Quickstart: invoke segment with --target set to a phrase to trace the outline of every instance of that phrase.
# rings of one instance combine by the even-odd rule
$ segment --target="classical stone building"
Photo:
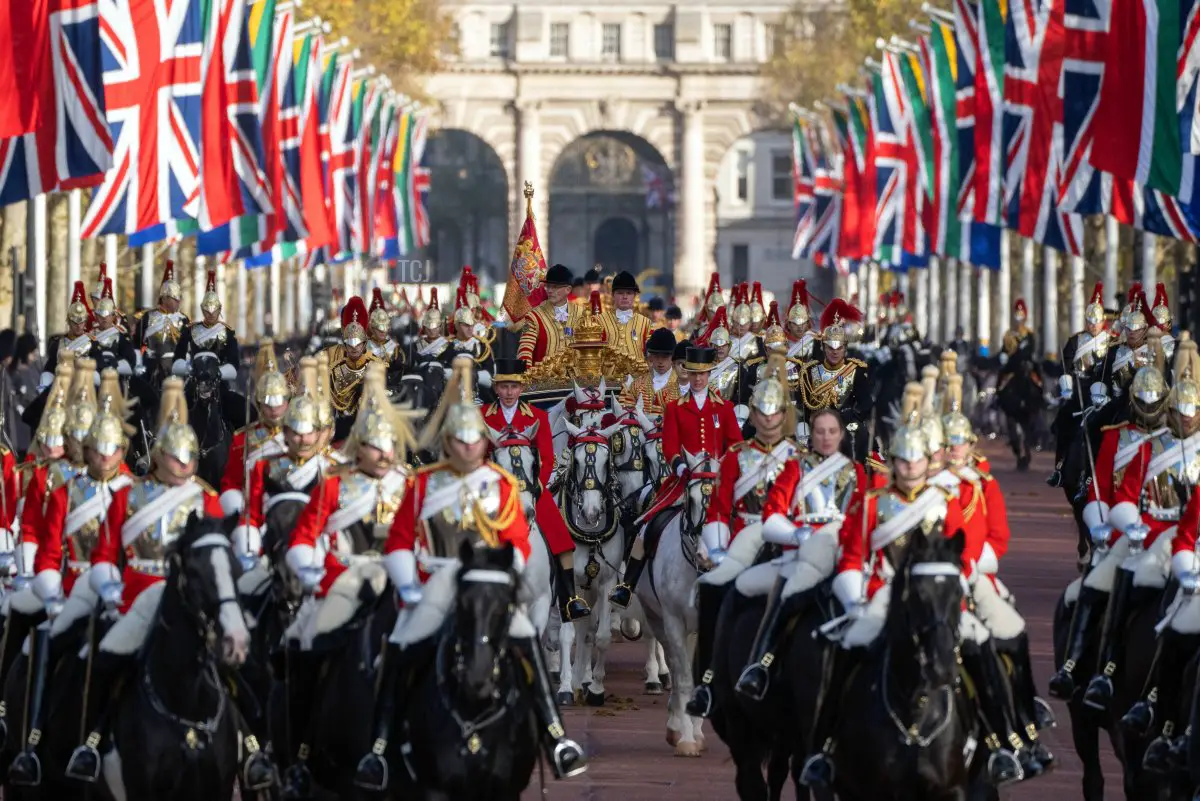
[[[598,261],[607,271],[659,269],[658,287],[686,303],[706,285],[710,271],[719,266],[726,283],[742,275],[784,294],[792,279],[812,269],[789,258],[794,221],[790,180],[790,136],[763,114],[761,66],[770,56],[777,28],[792,4],[786,0],[660,3],[625,0],[580,4],[528,0],[522,3],[447,0],[457,33],[458,51],[428,83],[429,94],[438,100],[427,158],[435,191],[432,195],[433,256],[445,273],[466,262],[498,281],[503,279],[514,239],[525,216],[524,182],[535,186],[533,205],[541,240],[551,262],[561,262],[580,272]]]

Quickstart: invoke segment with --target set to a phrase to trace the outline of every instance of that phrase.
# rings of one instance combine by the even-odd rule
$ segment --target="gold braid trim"
[[[833,376],[814,387],[812,383],[811,370],[819,362],[813,361],[805,364],[798,383],[798,387],[802,403],[811,411],[815,411],[826,408],[837,408],[836,383],[838,378],[845,376],[851,376],[861,362],[848,358],[846,362]]]
[[[509,527],[515,520],[521,506],[516,502],[519,494],[511,485],[506,503],[499,511],[495,518],[489,517],[482,507],[478,499],[474,499],[471,504],[472,514],[474,518],[475,527],[481,538],[491,548],[500,548],[500,540],[499,535]]]

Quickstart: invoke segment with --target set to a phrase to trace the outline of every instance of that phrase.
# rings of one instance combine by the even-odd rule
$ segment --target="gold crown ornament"
[[[289,402],[283,423],[284,427],[297,434],[303,435],[311,433],[321,428],[319,419],[318,374],[317,358],[310,356],[306,356],[301,359],[299,367],[299,380],[297,390]]]
[[[68,398],[67,418],[63,434],[80,444],[84,443],[97,415],[96,378],[96,362],[90,359],[77,359]]]
[[[942,427],[945,437],[945,445],[952,446],[974,443],[976,439],[971,422],[962,411],[963,376],[955,374],[948,377],[946,389],[943,398],[943,406]]]
[[[197,436],[189,424],[188,410],[184,392],[184,382],[180,377],[171,376],[164,380],[156,429],[157,437],[152,449],[153,453],[170,456],[184,464],[189,464],[198,457],[199,446]]]
[[[64,430],[67,420],[67,403],[74,371],[74,354],[69,351],[62,351],[56,370],[38,426],[33,438],[45,448],[56,448],[64,446]]]
[[[929,444],[923,428],[920,410],[924,393],[921,384],[917,382],[909,382],[906,386],[902,397],[900,422],[893,432],[889,444],[889,458],[899,459],[911,462],[927,458],[930,454]]]
[[[267,338],[261,344],[257,353],[254,370],[255,400],[258,405],[271,407],[280,406],[288,401],[289,389],[285,375],[280,371],[273,340]]]
[[[128,412],[126,402],[121,390],[118,374],[114,368],[102,370],[100,387],[98,393],[99,402],[97,414],[83,445],[105,456],[110,456],[127,447],[132,429],[127,422]]]

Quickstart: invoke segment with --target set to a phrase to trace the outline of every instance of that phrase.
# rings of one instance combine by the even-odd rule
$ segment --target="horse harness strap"
[[[227,702],[227,694],[222,690],[215,666],[210,662],[207,676],[211,683],[218,691],[218,705],[213,715],[203,721],[196,721],[185,718],[170,711],[155,690],[150,674],[143,662],[141,687],[153,710],[166,720],[186,730],[185,743],[190,750],[197,750],[210,744],[216,730],[225,714]],[[202,735],[203,743],[199,740]]]
[[[888,691],[891,649],[887,647],[884,652],[882,672],[880,681],[882,701],[889,718],[901,736],[905,746],[916,746],[920,749],[926,748],[940,736],[949,726],[952,719],[953,689],[947,684],[938,688],[939,695],[943,696],[946,704],[946,713],[932,732],[924,737],[920,735],[916,724],[906,726],[902,721],[892,705]]]

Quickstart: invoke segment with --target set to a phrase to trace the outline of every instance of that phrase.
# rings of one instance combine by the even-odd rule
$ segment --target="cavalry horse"
[[[668,668],[674,680],[668,703],[667,742],[675,747],[675,756],[696,757],[703,748],[702,719],[689,716],[684,708],[694,687],[688,638],[697,631],[697,614],[692,598],[700,570],[699,537],[719,474],[719,462],[704,452],[694,455],[683,451],[688,468],[682,506],[661,511],[646,523],[647,576],[638,584],[636,592],[641,602],[650,628],[664,649]]]
[[[433,655],[414,677],[406,716],[393,722],[392,732],[406,732],[407,738],[391,737],[395,747],[405,738],[411,745],[411,754],[401,754],[394,746],[388,762],[395,767],[390,798],[466,801],[518,801],[531,778],[538,752],[536,728],[529,723],[533,708],[527,688],[525,660],[531,658],[512,649],[509,632],[519,591],[512,546],[477,550],[467,544],[460,550],[458,567],[446,565],[438,569],[458,571],[455,604],[432,643]]]
[[[573,659],[570,651],[576,640],[575,624],[561,625],[559,629],[560,688],[557,696],[560,704],[572,704],[575,691],[585,691],[589,705],[599,706],[604,704],[605,659],[612,639],[610,624],[612,608],[607,595],[615,587],[624,549],[624,541],[617,535],[619,521],[616,506],[610,501],[616,490],[613,482],[610,438],[619,429],[620,423],[601,429],[599,411],[587,410],[585,426],[578,426],[565,417],[560,419],[566,430],[568,459],[556,490],[556,498],[576,547],[575,570],[576,582],[580,595],[590,606],[592,614],[582,621],[583,634]]]
[[[246,408],[228,408],[226,401],[238,397],[226,389],[220,374],[220,363],[215,355],[205,352],[196,355],[192,362],[191,372],[185,386],[190,422],[196,433],[199,446],[197,476],[212,486],[218,486],[224,473],[234,430],[245,424]]]
[[[79,798],[81,785],[65,778],[64,771],[73,748],[79,743],[83,706],[107,705],[110,722],[107,753],[102,746],[101,797],[146,801],[168,798],[201,801],[231,799],[240,764],[235,702],[229,688],[230,676],[246,659],[249,636],[235,587],[241,569],[229,543],[230,523],[192,515],[181,538],[168,548],[167,576],[162,585],[145,590],[162,594],[144,643],[135,657],[117,657],[99,652],[95,659],[130,659],[115,696],[107,694],[115,688],[90,686],[85,676],[86,655],[76,657],[81,639],[94,652],[101,639],[102,615],[98,608],[64,631],[54,631],[49,650],[53,652],[43,737],[38,749],[43,778],[42,786],[26,790],[44,798]],[[10,709],[24,708],[28,665],[23,656],[6,681],[5,698]]]
[[[844,681],[836,734],[834,790],[841,801],[902,801],[918,798],[928,801],[962,801],[980,785],[982,754],[972,762],[970,741],[977,733],[975,709],[961,691],[958,655],[963,590],[960,582],[964,534],[946,538],[938,525],[928,535],[919,529],[908,533],[912,541],[896,569],[891,586],[878,591],[891,593],[888,612],[881,631],[855,669]]]

